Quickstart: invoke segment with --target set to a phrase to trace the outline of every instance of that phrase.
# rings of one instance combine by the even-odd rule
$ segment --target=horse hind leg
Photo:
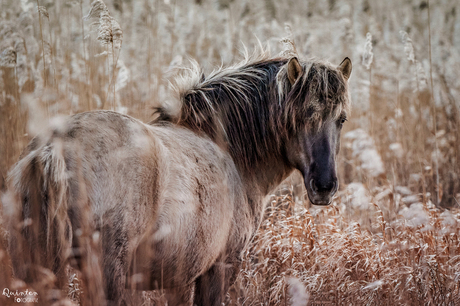
[[[102,253],[103,261],[103,271],[105,282],[105,289],[108,305],[128,305],[130,300],[129,292],[126,287],[126,278],[128,270],[128,265],[127,261],[129,249],[128,248],[129,240],[128,233],[123,220],[123,216],[110,213],[103,217],[105,223],[101,228]]]
[[[216,262],[210,269],[196,279],[195,284],[194,305],[213,306],[221,306],[224,299],[226,292],[226,288],[228,288],[226,276],[226,272],[227,268],[225,262]]]
[[[194,305],[193,302],[193,294],[194,284],[192,283],[193,284],[182,286],[184,287],[178,287],[166,290],[165,295],[166,300],[168,301],[167,305],[170,306],[190,306]],[[197,304],[200,305],[202,304]]]

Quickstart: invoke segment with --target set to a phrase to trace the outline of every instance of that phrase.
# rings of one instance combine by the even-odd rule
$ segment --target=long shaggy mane
[[[157,118],[150,123],[155,124],[167,122],[179,125],[208,136],[218,144],[226,147],[237,164],[246,168],[254,163],[267,161],[268,156],[281,152],[283,144],[298,131],[305,129],[318,129],[327,120],[335,120],[349,111],[350,107],[347,82],[340,71],[329,63],[312,59],[305,61],[298,61],[304,70],[295,83],[291,85],[287,76],[287,66],[290,56],[271,57],[267,52],[261,52],[248,56],[239,64],[225,68],[221,67],[206,77],[197,63],[192,60],[191,67],[187,68],[172,83],[178,98],[173,103],[166,104],[156,109]]]

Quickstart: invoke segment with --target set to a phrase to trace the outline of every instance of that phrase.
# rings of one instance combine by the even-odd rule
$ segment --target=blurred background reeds
[[[51,117],[107,108],[148,122],[154,107],[175,98],[169,83],[183,66],[195,58],[207,74],[220,65],[229,65],[240,60],[244,49],[252,50],[260,44],[266,45],[274,56],[283,50],[281,39],[287,36],[295,42],[298,53],[305,58],[316,57],[338,64],[347,55],[353,64],[350,88],[353,109],[342,135],[342,148],[338,163],[341,188],[331,207],[320,208],[309,205],[301,178],[295,173],[274,193],[264,221],[244,259],[243,268],[227,296],[227,304],[235,305],[460,305],[460,77],[460,8],[458,0],[330,0],[326,1],[294,0],[279,1],[269,0],[112,0],[92,2],[88,0],[0,0],[0,189],[5,192],[7,173],[31,138],[45,129]],[[7,249],[3,204],[0,209],[0,289],[20,290],[27,286],[11,276],[10,260]],[[68,298],[44,299],[65,305],[85,301],[82,280],[91,281],[92,277],[70,269]],[[143,305],[163,305],[161,292],[143,292]],[[0,304],[12,303],[11,299],[0,295]],[[54,278],[50,274],[47,279],[51,284]]]

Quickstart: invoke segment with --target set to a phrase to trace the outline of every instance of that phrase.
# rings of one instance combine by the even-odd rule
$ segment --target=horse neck
[[[292,172],[293,168],[287,165],[285,161],[282,157],[275,156],[272,158],[256,164],[251,170],[245,170],[241,169],[240,173],[242,174],[243,181],[247,188],[247,192],[253,194],[261,199],[264,198],[275,190]]]
[[[264,212],[267,204],[267,196],[286,178],[292,173],[293,169],[286,166],[282,160],[276,160],[274,159],[269,162],[261,163],[253,168],[252,172],[246,171],[240,171],[242,177],[242,181],[246,194],[246,196],[252,217],[253,222],[253,226],[255,230],[259,227],[263,219]]]

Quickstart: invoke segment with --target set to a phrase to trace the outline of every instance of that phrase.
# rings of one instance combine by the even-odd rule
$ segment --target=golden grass
[[[357,145],[344,138],[339,165],[341,190],[333,205],[322,209],[309,206],[301,180],[294,176],[285,183],[289,188],[278,190],[266,214],[266,219],[244,257],[243,268],[227,296],[227,304],[236,305],[460,305],[460,144],[458,96],[460,89],[456,74],[459,70],[458,43],[455,38],[460,28],[454,1],[431,4],[431,22],[444,29],[443,33],[426,27],[426,6],[397,1],[356,3],[352,1],[304,3],[263,0],[249,2],[237,1],[105,1],[107,8],[98,1],[100,12],[87,16],[98,22],[94,28],[83,17],[91,8],[89,1],[25,1],[3,0],[0,5],[0,189],[4,190],[7,173],[28,141],[43,128],[50,117],[98,109],[114,109],[148,122],[153,105],[172,99],[165,76],[173,74],[186,56],[194,58],[208,70],[217,64],[236,62],[240,40],[250,48],[257,44],[254,34],[274,50],[279,50],[278,38],[286,35],[282,23],[289,21],[285,28],[296,43],[298,53],[325,58],[338,63],[345,55],[353,59],[354,69],[351,78],[352,99],[355,107],[344,132],[360,128],[367,133]],[[97,304],[100,298],[94,290],[100,286],[90,265],[80,272],[69,269],[69,289],[62,293],[51,290],[55,279],[52,273],[42,268],[42,282],[31,286],[43,297],[42,304]],[[23,290],[29,287],[22,281],[13,279],[0,205],[0,289]],[[359,146],[364,141],[381,157],[383,172],[375,175],[366,167]],[[143,292],[138,304],[147,305],[164,305],[164,296],[159,292]],[[362,46],[373,53],[373,59],[360,64]],[[13,299],[0,295],[0,305],[14,305]],[[426,59],[430,60],[430,85],[426,76]],[[424,47],[429,33],[430,55]],[[395,7],[401,8],[388,18],[388,12]]]
[[[439,210],[431,205],[423,206],[429,217],[428,223],[417,226],[409,226],[403,218],[397,216],[393,221],[387,222],[377,204],[371,216],[372,227],[365,228],[355,221],[353,216],[346,216],[335,204],[327,208],[317,211],[315,217],[302,207],[291,214],[283,210],[272,209],[265,220],[245,258],[244,267],[239,276],[235,290],[238,294],[231,295],[230,302],[237,305],[283,305],[286,299],[293,298],[288,295],[288,281],[291,276],[300,280],[309,296],[308,305],[453,305],[460,303],[460,290],[459,281],[460,271],[459,210],[456,210],[454,227],[447,229]],[[292,203],[291,195],[275,198],[275,202]]]

